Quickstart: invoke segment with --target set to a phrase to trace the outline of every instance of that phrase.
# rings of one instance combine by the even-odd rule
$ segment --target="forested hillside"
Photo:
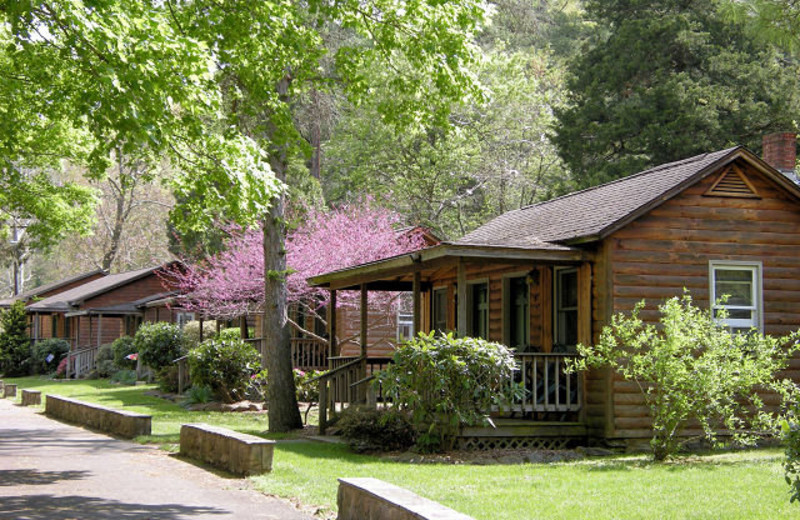
[[[259,49],[248,47],[247,37],[211,34],[212,28],[197,22],[196,14],[212,9],[203,2],[184,2],[179,13],[160,12],[149,22],[171,27],[151,55],[139,54],[144,66],[160,52],[169,52],[170,39],[193,38],[218,49],[212,72],[173,97],[175,106],[208,95],[211,112],[194,109],[202,126],[236,128],[271,155],[270,163],[286,179],[289,227],[302,218],[304,205],[332,205],[368,196],[402,215],[408,224],[428,226],[440,237],[455,238],[505,211],[638,171],[651,165],[739,143],[758,151],[763,133],[793,129],[798,118],[798,68],[793,27],[776,24],[775,2],[612,0],[498,0],[487,4],[469,3],[448,14],[463,19],[455,24],[430,16],[427,21],[450,39],[448,43],[424,32],[445,61],[449,44],[460,61],[443,68],[460,72],[449,77],[384,40],[381,57],[350,52],[374,45],[355,20],[332,17],[311,8],[294,21],[315,29],[285,48],[315,56],[283,56],[294,75],[287,91],[260,95],[261,84],[279,83],[282,76],[254,63],[231,65],[265,56],[273,42]],[[2,249],[4,292],[11,292],[15,263],[26,288],[97,267],[121,272],[177,256],[198,256],[221,247],[220,222],[238,219],[237,211],[215,199],[243,196],[218,184],[187,186],[180,178],[203,173],[203,160],[190,157],[191,133],[173,133],[168,120],[146,123],[162,134],[159,144],[144,126],[121,139],[112,116],[94,112],[108,120],[109,133],[78,125],[65,114],[79,110],[67,100],[49,107],[50,127],[19,126],[18,122],[46,109],[18,87],[21,76],[28,82],[64,64],[48,56],[47,45],[23,63],[23,53],[58,33],[19,32],[26,19],[80,25],[76,12],[56,12],[61,4],[34,3],[30,13],[5,7],[0,59],[10,65],[2,78],[4,122],[4,185],[23,185],[39,199],[37,205],[10,190],[0,198],[8,224],[17,223],[17,241],[11,224]],[[248,20],[228,13],[209,14],[223,16],[231,31],[242,30]],[[377,16],[364,24],[375,31],[390,21]],[[113,134],[114,145],[96,147],[92,142]],[[183,225],[205,203],[204,219]],[[86,89],[101,82],[89,74],[81,77]],[[114,53],[85,43],[82,52]],[[263,106],[280,107],[262,122]],[[141,105],[143,117],[151,117],[155,108]],[[131,21],[147,18],[142,12],[132,12]],[[82,103],[102,103],[102,93]],[[243,33],[252,38],[270,38],[264,33]],[[91,62],[93,67],[114,61],[106,58]],[[200,94],[214,81],[214,94]],[[415,30],[410,13],[402,22]],[[187,77],[200,77],[203,71],[186,71]],[[421,10],[426,2],[407,2]],[[375,14],[386,5],[375,1]],[[79,36],[65,30],[65,39]]]

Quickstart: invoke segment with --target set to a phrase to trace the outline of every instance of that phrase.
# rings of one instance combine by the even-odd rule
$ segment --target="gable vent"
[[[705,194],[709,196],[735,197],[746,198],[759,198],[757,191],[740,169],[735,165],[731,165],[722,171],[720,175],[709,190]]]

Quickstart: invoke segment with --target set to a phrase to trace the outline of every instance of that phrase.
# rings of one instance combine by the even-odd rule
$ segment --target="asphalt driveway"
[[[98,520],[271,519],[304,520],[313,518],[299,511],[288,502],[266,496],[249,489],[246,480],[222,477],[171,456],[159,449],[111,438],[49,419],[32,409],[20,407],[0,398],[0,520]]]

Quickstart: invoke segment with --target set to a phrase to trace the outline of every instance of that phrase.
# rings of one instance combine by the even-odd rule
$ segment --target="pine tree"
[[[20,376],[28,374],[30,354],[30,338],[27,330],[28,326],[24,302],[18,301],[13,304],[5,311],[0,314],[0,325],[3,329],[0,333],[0,372],[6,376]]]

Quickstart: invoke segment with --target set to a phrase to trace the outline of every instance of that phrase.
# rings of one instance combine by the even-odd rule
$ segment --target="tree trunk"
[[[275,199],[264,225],[265,295],[262,354],[263,363],[268,371],[267,389],[269,432],[283,432],[302,427],[302,420],[296,397],[291,355],[290,332],[287,313],[286,262],[284,243],[284,200],[282,196]],[[273,168],[279,176],[282,171],[278,168]]]

